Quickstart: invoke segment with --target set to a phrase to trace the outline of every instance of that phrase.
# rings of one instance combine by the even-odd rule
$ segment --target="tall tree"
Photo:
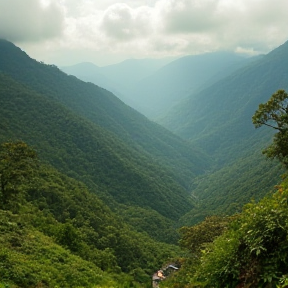
[[[279,90],[273,94],[269,100],[265,103],[259,105],[258,109],[253,116],[252,121],[256,128],[260,127],[263,125],[270,127],[278,131],[274,136],[273,143],[262,152],[269,158],[276,158],[284,164],[287,169],[288,167],[288,94],[283,90]]]
[[[21,191],[20,186],[21,184],[26,183],[31,179],[31,177],[36,170],[37,164],[37,155],[35,151],[25,143],[21,141],[11,142],[3,143],[0,147],[0,181],[1,203],[2,208],[13,198]]]

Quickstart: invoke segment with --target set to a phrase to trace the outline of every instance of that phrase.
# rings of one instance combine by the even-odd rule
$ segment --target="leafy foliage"
[[[53,242],[53,239],[46,236],[32,227],[27,222],[22,220],[20,215],[14,215],[6,211],[0,210],[1,231],[0,242],[1,242],[0,255],[1,260],[0,269],[1,281],[16,285],[14,287],[85,287],[92,287],[92,285],[113,283],[117,285],[110,276],[102,271],[99,267],[76,256]]]
[[[19,189],[21,183],[27,182],[32,175],[35,168],[37,164],[36,157],[36,152],[25,143],[20,141],[14,143],[3,143],[0,147],[0,185],[1,191],[1,206],[5,207],[12,198],[20,192]]]
[[[288,250],[287,235],[288,227],[287,184],[285,184],[271,197],[266,197],[257,204],[253,203],[246,205],[240,217],[229,230],[216,240],[213,247],[206,251],[206,255],[203,256],[198,276],[209,283],[207,287],[215,285],[219,287],[224,284],[228,287],[233,287],[233,283],[255,286],[260,284],[263,288],[269,283],[277,283],[282,276],[288,273],[285,262],[288,256]]]
[[[287,179],[278,187],[278,190],[272,195],[267,196],[258,203],[252,202],[244,206],[243,211],[222,231],[221,235],[215,238],[213,242],[207,244],[202,248],[200,258],[191,258],[186,261],[181,272],[172,279],[167,287],[277,287],[283,287],[287,277],[288,271],[286,263],[288,258],[288,204],[287,200],[288,194],[288,182]],[[184,234],[183,243],[194,243],[198,233],[196,226],[187,231],[195,231],[196,235],[191,233]],[[186,281],[181,281],[183,284],[177,286],[178,277],[182,277],[186,272]]]
[[[258,109],[255,113],[252,118],[253,123],[257,129],[263,125],[274,128],[279,131],[274,135],[274,139],[273,144],[262,152],[270,158],[278,158],[288,169],[288,94],[283,90],[279,90],[273,94],[269,100],[264,104],[260,104]]]
[[[209,216],[211,217],[206,217],[206,219],[200,223],[196,225],[189,227],[185,226],[180,229],[181,236],[181,240],[179,242],[180,246],[189,250],[189,252],[196,256],[200,253],[201,249],[206,244],[213,241],[217,236],[220,236],[227,227],[229,222],[229,218],[224,218],[217,216]]]

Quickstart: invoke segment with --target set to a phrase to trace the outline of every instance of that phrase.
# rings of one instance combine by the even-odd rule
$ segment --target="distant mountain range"
[[[76,64],[76,65],[61,67],[61,70],[70,75],[73,75],[82,80],[86,82],[91,82],[112,92],[118,96],[123,101],[128,104],[133,102],[133,98],[134,97],[130,98],[127,91],[141,80],[156,72],[156,71],[170,62],[173,61],[173,58],[169,58],[165,59],[129,59],[117,64],[101,67],[94,64],[88,62]]]
[[[151,59],[141,60],[127,60],[121,63],[104,67],[98,67],[91,63],[81,63],[76,65],[60,68],[65,72],[75,76],[84,81],[88,81],[112,91],[119,98],[129,105],[150,118],[155,119],[164,113],[191,93],[200,89],[210,81],[211,84],[226,76],[240,67],[251,61],[254,58],[246,58],[233,53],[225,52],[216,52],[201,55],[187,56],[171,61],[167,64],[167,60],[155,60]]]

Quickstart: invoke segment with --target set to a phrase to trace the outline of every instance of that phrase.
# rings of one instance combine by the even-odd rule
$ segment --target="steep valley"
[[[175,261],[185,270],[191,245],[185,244],[192,225],[206,225],[207,216],[224,217],[216,223],[228,231],[226,217],[241,214],[244,205],[254,199],[255,203],[271,193],[276,185],[281,185],[281,175],[286,171],[278,161],[267,160],[260,152],[271,143],[274,131],[268,128],[255,129],[251,121],[252,116],[259,104],[267,101],[272,94],[279,89],[288,89],[288,41],[268,54],[249,61],[223,53],[220,58],[212,55],[210,66],[221,61],[221,73],[216,68],[203,80],[193,65],[201,58],[191,58],[191,66],[182,71],[185,76],[170,85],[185,81],[185,93],[179,96],[179,103],[165,114],[166,108],[152,115],[159,123],[153,122],[123,102],[111,92],[94,84],[84,82],[74,76],[68,75],[55,66],[37,62],[12,43],[5,40],[0,40],[0,192],[0,287],[123,287],[151,287],[151,276],[157,269]],[[165,72],[151,75],[142,82],[141,91],[152,89],[160,78],[165,82],[174,77]],[[170,65],[182,66],[176,60],[166,65],[153,63],[163,72]],[[200,85],[192,89],[189,78],[197,78]],[[176,287],[167,280],[167,287]],[[179,93],[181,87],[174,87]]]

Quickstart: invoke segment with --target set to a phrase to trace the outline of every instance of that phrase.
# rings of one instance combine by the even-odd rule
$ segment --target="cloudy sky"
[[[121,0],[0,0],[0,37],[12,41],[33,58],[46,63],[60,65],[70,65],[86,61],[92,62],[100,66],[115,63],[128,58],[158,58],[202,53],[223,50],[235,51],[250,54],[266,53],[288,40],[288,0]]]

